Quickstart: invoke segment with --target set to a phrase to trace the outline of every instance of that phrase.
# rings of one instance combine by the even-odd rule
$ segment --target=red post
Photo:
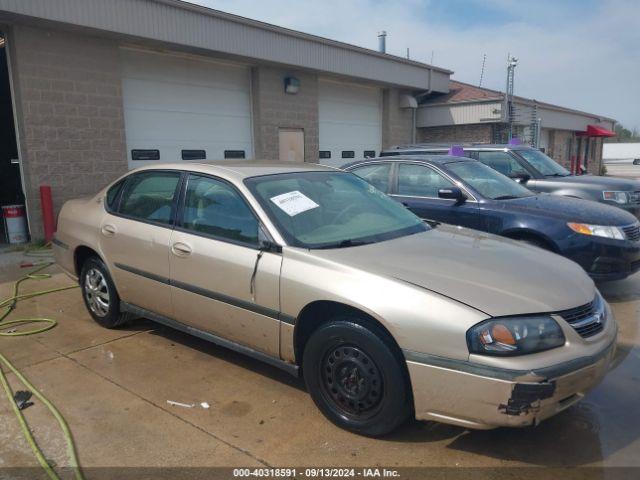
[[[40,194],[45,240],[48,242],[52,240],[55,232],[55,222],[53,208],[51,186],[40,186]]]

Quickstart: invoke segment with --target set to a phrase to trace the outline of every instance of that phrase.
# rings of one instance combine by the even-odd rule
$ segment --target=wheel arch
[[[75,273],[79,278],[81,273],[82,267],[86,260],[91,257],[97,257],[106,264],[100,254],[94,249],[88,246],[84,245],[80,245],[75,248],[73,257]]]
[[[378,319],[364,310],[349,304],[331,300],[318,300],[307,304],[300,312],[296,319],[294,330],[294,349],[296,364],[301,365],[302,357],[307,341],[316,329],[335,318],[341,316],[353,316],[364,326],[372,325],[377,329],[387,338],[383,339],[389,343],[394,351],[404,362],[404,357],[401,349],[398,343],[387,327]]]

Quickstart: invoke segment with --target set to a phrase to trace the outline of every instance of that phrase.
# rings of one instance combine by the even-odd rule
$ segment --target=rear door
[[[279,357],[279,277],[282,258],[279,253],[263,252],[258,249],[260,225],[257,217],[240,192],[227,181],[214,177],[190,173],[187,179],[177,225],[171,239],[170,256],[170,275],[174,311],[172,316],[178,321],[274,356]]]
[[[430,220],[473,228],[480,228],[480,219],[478,213],[478,203],[469,195],[465,203],[459,203],[454,200],[438,198],[439,189],[459,188],[453,181],[441,172],[430,166],[412,163],[400,163],[396,165],[397,170],[391,196],[403,204],[420,217],[426,220]]]
[[[182,174],[178,171],[167,171],[153,170],[134,174],[128,177],[119,195],[116,205],[104,216],[100,225],[100,247],[105,258],[122,300],[163,315],[170,315],[172,311],[169,281],[169,245],[177,208],[177,199]]]

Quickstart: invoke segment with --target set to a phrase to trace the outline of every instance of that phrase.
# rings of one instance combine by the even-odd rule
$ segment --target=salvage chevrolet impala
[[[480,232],[449,226],[430,226],[356,175],[319,166],[238,163],[234,164],[170,164],[134,170],[91,198],[68,201],[61,210],[54,248],[59,266],[80,281],[83,299],[92,317],[102,326],[112,328],[142,316],[246,354],[302,376],[317,407],[336,424],[357,433],[374,436],[387,434],[412,416],[480,429],[536,424],[580,400],[607,372],[615,347],[617,326],[609,307],[580,266],[553,253]]]

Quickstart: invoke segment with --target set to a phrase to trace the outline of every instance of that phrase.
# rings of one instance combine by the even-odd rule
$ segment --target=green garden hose
[[[40,266],[15,282],[12,296],[0,302],[0,311],[4,310],[0,315],[0,336],[7,337],[25,336],[44,332],[53,328],[57,325],[56,321],[50,318],[38,317],[5,321],[14,309],[19,301],[66,290],[77,288],[77,285],[62,287],[30,293],[20,294],[19,289],[21,283],[30,280],[42,280],[51,278],[51,274],[39,273],[54,263],[50,262]],[[16,377],[25,386],[46,406],[55,418],[62,429],[67,445],[70,466],[73,471],[76,480],[84,480],[79,464],[71,431],[63,417],[53,404],[26,379],[4,355],[0,352],[0,364],[5,365]],[[51,480],[60,480],[60,478],[49,464],[37,443],[22,412],[15,401],[13,393],[5,375],[0,367],[0,380],[10,403],[22,429],[24,435],[39,463]],[[21,326],[28,324],[40,324],[40,327],[28,330],[5,332],[6,328]],[[32,256],[51,256],[38,253],[46,249],[42,248],[26,252]]]

